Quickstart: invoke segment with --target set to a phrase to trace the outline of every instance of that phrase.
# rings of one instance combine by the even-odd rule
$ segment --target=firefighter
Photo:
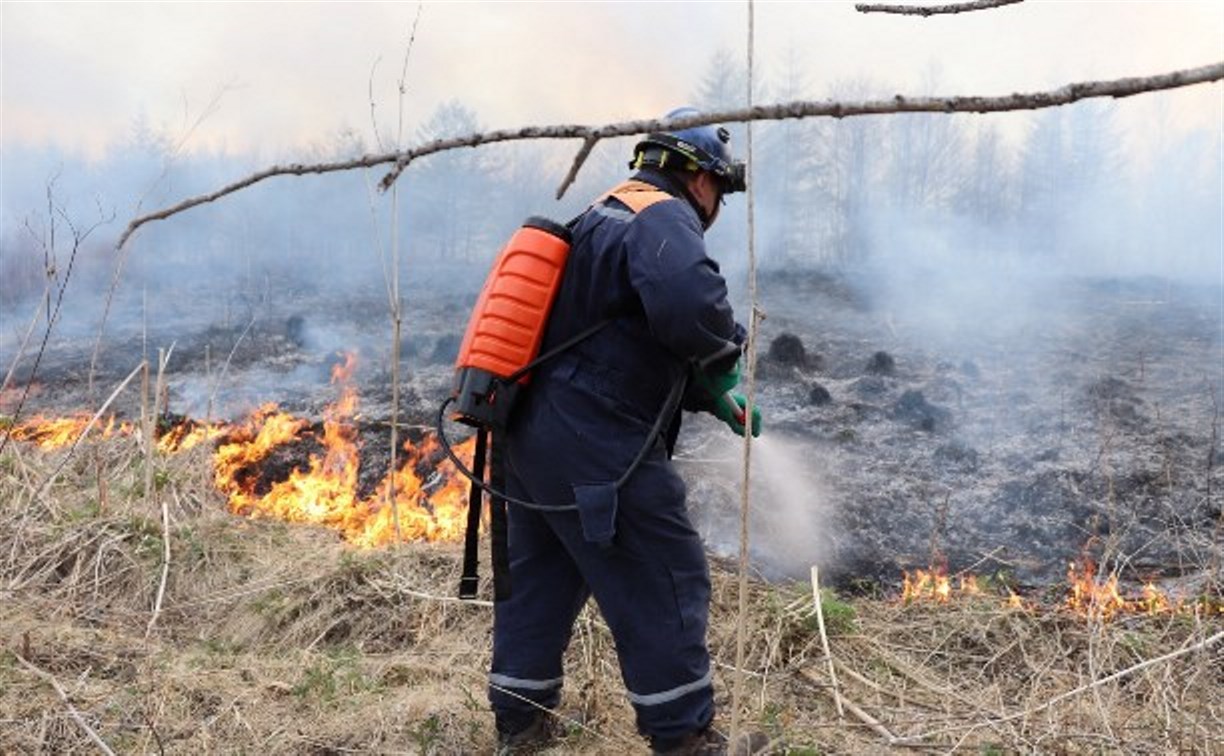
[[[577,502],[579,514],[509,505],[510,598],[494,602],[494,643],[489,693],[502,753],[526,752],[548,742],[563,683],[562,657],[579,611],[592,595],[613,634],[624,683],[640,730],[656,754],[725,753],[710,725],[714,714],[711,664],[706,642],[710,581],[703,545],[686,512],[685,485],[670,460],[680,421],[676,398],[685,409],[711,412],[742,434],[743,396],[733,408],[722,396],[738,382],[738,361],[746,332],[734,319],[718,264],[707,255],[703,235],[717,219],[724,195],[745,190],[744,163],[732,160],[726,128],[704,126],[648,135],[633,149],[632,178],[593,203],[573,225],[573,245],[542,348],[544,352],[608,317],[608,325],[536,369],[530,387],[512,413],[504,439],[507,494],[534,502]],[[660,414],[665,432],[641,455]],[[698,114],[684,107],[667,115],[671,118]],[[752,431],[759,434],[760,416],[753,408]]]

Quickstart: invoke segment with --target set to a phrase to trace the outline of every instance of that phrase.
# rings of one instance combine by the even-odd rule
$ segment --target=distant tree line
[[[1005,138],[998,116],[920,114],[762,123],[753,126],[758,255],[763,268],[857,264],[882,254],[947,252],[988,255],[1003,252],[1073,263],[1081,258],[1117,262],[1120,272],[1186,273],[1217,260],[1224,238],[1221,226],[1221,134],[1204,131],[1172,138],[1156,124],[1144,164],[1124,154],[1113,103],[1095,100],[1008,118],[1026,118],[1030,127],[1018,144]],[[279,179],[141,231],[127,275],[146,282],[166,279],[215,281],[228,292],[255,291],[270,286],[381,285],[379,251],[388,244],[389,199],[373,190],[382,173]],[[552,197],[577,145],[539,142],[496,145],[429,156],[412,165],[399,185],[400,241],[407,282],[424,267],[471,269],[476,279],[509,232],[528,215],[544,213],[565,221],[626,173],[632,139],[602,142],[561,204]],[[57,174],[55,202],[63,218],[97,215],[99,205],[115,209],[119,220],[172,199],[210,190],[264,162],[254,156],[220,151],[176,154],[170,136],[138,117],[126,138],[96,160],[44,147],[7,155],[0,220],[0,295],[6,303],[40,291],[55,249],[46,192],[49,177]],[[834,81],[817,92],[793,53],[755,85],[757,101],[860,98],[885,94],[867,80]],[[692,104],[705,109],[733,107],[745,100],[745,66],[723,49],[712,55],[689,97]],[[457,100],[440,105],[412,135],[416,142],[480,131],[485,126],[474,109]],[[742,200],[734,199],[709,239],[716,256],[732,266],[742,262],[746,225]],[[358,128],[328,136],[295,160],[355,156],[376,147]],[[81,280],[98,282],[114,262],[102,230],[97,235]],[[737,152],[743,153],[746,127],[733,128]]]
[[[1224,162],[1220,132],[1201,131],[1174,138],[1158,123],[1142,135],[1153,140],[1144,156],[1125,155],[1113,101],[1092,100],[1018,116],[1029,125],[1019,144],[1007,144],[999,116],[921,114],[773,122],[754,126],[757,245],[762,266],[853,264],[881,254],[938,252],[931,245],[953,246],[962,255],[1008,253],[1057,261],[1075,270],[1078,258],[1096,264],[1117,263],[1117,273],[1185,274],[1206,265],[1219,271],[1224,239],[1221,215]],[[867,80],[834,81],[822,92],[813,92],[794,54],[784,56],[779,76],[754,84],[757,102],[783,102],[820,96],[841,102],[889,95]],[[696,105],[707,108],[733,107],[744,101],[746,68],[725,50],[714,53],[695,92]],[[928,74],[926,89],[939,89],[936,77]],[[743,239],[744,231],[736,228],[729,236]]]

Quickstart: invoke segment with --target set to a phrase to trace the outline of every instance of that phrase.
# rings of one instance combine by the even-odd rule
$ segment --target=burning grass
[[[405,441],[396,471],[371,486],[361,483],[371,465],[363,465],[358,419],[358,395],[352,381],[357,366],[355,353],[333,367],[332,380],[340,396],[325,408],[321,427],[281,410],[275,403],[263,404],[238,423],[202,422],[183,416],[160,415],[154,435],[157,450],[163,454],[180,454],[212,440],[217,442],[212,458],[214,486],[226,496],[229,511],[246,516],[275,518],[289,522],[320,524],[340,532],[347,541],[366,548],[406,541],[457,540],[466,525],[466,487],[434,436],[422,436]],[[49,451],[77,445],[95,424],[87,413],[57,417],[35,416],[8,429],[13,438]],[[93,438],[139,437],[137,423],[118,422],[112,414],[97,424]],[[471,460],[473,440],[457,444],[454,450],[459,458]]]
[[[328,529],[233,516],[215,485],[211,445],[157,459],[155,502],[144,500],[144,458],[133,436],[117,436],[81,447],[48,490],[39,485],[61,459],[30,444],[12,444],[0,460],[0,752],[67,752],[92,750],[90,731],[115,752],[392,752],[463,753],[492,751],[493,733],[484,698],[491,616],[488,607],[451,601],[459,574],[459,546],[446,541],[360,551]],[[836,693],[823,658],[810,587],[753,581],[746,638],[746,719],[771,737],[775,753],[874,752],[920,748],[969,752],[1218,753],[1224,713],[1223,617],[1202,611],[1084,616],[1059,599],[1012,609],[989,585],[953,593],[945,603],[887,597],[842,599],[826,592],[821,601],[837,679]],[[567,688],[561,711],[568,731],[557,753],[644,752],[621,688],[611,637],[590,606],[579,619],[567,663]],[[712,641],[721,726],[726,727],[735,653],[736,583],[731,567],[715,560]],[[150,623],[163,572],[166,534],[171,542],[164,601],[155,624]],[[1144,667],[1144,662],[1181,651],[1187,652]],[[161,504],[166,503],[169,527],[162,527]]]

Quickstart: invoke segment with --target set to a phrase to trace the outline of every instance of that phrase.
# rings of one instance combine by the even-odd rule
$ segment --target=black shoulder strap
[[[493,491],[490,498],[491,571],[493,580],[494,601],[502,601],[509,599],[512,591],[509,560],[507,503],[506,499],[497,493],[505,490],[505,463],[503,446],[494,433],[490,446],[490,480]]]
[[[503,384],[513,384],[537,366],[574,346],[598,332],[611,323],[618,315],[610,315],[596,323],[537,357],[504,379],[500,379]]]
[[[473,599],[477,596],[478,582],[478,544],[479,524],[482,511],[483,489],[475,484],[475,480],[483,480],[489,432],[486,428],[479,428],[476,433],[476,440],[473,459],[472,482],[469,492],[468,519],[466,528],[463,561],[463,570],[460,583],[459,599]]]
[[[483,499],[483,488],[475,483],[484,477],[486,457],[489,463],[491,564],[494,601],[507,600],[511,594],[508,542],[507,500],[498,494],[505,488],[505,464],[502,449],[488,429],[482,428],[477,431],[473,462],[473,478],[469,493],[468,516],[464,541],[463,568],[459,590],[459,599],[475,599],[478,589],[478,538]]]

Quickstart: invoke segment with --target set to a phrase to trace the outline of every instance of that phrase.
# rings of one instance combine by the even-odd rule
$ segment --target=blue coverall
[[[745,332],[734,320],[718,265],[706,254],[701,220],[680,185],[666,175],[647,169],[633,177],[673,195],[637,211],[612,195],[597,202],[576,223],[572,248],[541,353],[615,312],[610,325],[536,369],[503,437],[507,494],[543,505],[574,503],[576,486],[615,481],[629,468],[677,381],[683,381],[694,365],[728,369],[738,357]],[[666,440],[659,440],[618,493],[612,545],[590,542],[575,511],[543,512],[510,504],[508,532],[512,596],[495,604],[494,643],[489,695],[501,731],[513,732],[527,725],[539,710],[522,699],[550,708],[558,704],[563,678],[562,660],[577,614],[592,594],[614,636],[623,679],[642,734],[665,741],[705,728],[713,717],[712,672],[706,642],[710,581],[703,545],[686,512],[684,484],[669,458],[681,414],[676,410]]]

